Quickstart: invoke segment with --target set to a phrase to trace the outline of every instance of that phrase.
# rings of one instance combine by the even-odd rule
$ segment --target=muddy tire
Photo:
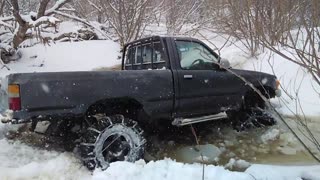
[[[95,169],[97,167],[104,169],[108,168],[110,163],[117,161],[126,161],[133,162],[139,159],[143,158],[145,146],[146,141],[143,135],[143,130],[138,126],[137,122],[127,118],[121,115],[107,116],[103,115],[95,115],[96,122],[88,128],[82,137],[82,141],[79,148],[82,159],[84,164],[91,170]]]
[[[258,108],[251,108],[249,114],[248,112],[249,117],[255,126],[257,127],[272,126],[276,124],[276,120],[274,118],[269,112],[264,109]]]
[[[251,108],[248,110],[237,111],[233,111],[227,112],[228,116],[228,118],[232,121],[230,121],[234,129],[238,131],[243,131],[251,128],[260,127],[271,126],[276,124],[276,121],[272,115],[264,109],[258,108]]]

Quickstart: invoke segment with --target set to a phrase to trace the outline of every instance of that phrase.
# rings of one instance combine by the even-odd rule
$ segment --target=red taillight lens
[[[9,109],[14,111],[19,110],[21,110],[21,102],[20,97],[16,98],[9,98]]]
[[[21,104],[20,93],[20,89],[19,85],[15,84],[13,84],[8,86],[9,102],[9,109],[14,111],[19,110],[21,110]]]

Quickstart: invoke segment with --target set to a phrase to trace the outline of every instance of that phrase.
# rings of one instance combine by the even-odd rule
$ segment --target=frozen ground
[[[96,170],[93,174],[86,170],[72,153],[51,149],[44,146],[38,148],[19,139],[11,140],[5,137],[9,130],[15,130],[19,127],[16,127],[0,124],[0,179],[133,179],[168,179],[172,180],[179,179],[202,179],[202,164],[187,164],[181,162],[195,162],[202,161],[198,156],[189,161],[184,157],[179,157],[181,149],[194,144],[192,139],[187,142],[174,139],[168,139],[169,148],[153,160],[147,163],[140,161],[134,163],[120,162],[112,163],[110,168],[105,171]],[[209,151],[219,149],[218,157],[211,162],[205,162],[216,165],[205,165],[205,179],[291,179],[320,179],[320,166],[305,166],[315,163],[291,134],[281,126],[270,129],[256,130],[240,134],[227,127],[223,128],[213,126],[201,134],[201,144],[206,145],[210,144]],[[0,79],[9,73],[28,72],[65,71],[91,70],[102,67],[109,67],[122,62],[116,58],[119,54],[119,45],[111,41],[90,41],[86,42],[60,43],[47,46],[37,45],[30,48],[21,49],[22,59],[7,66],[12,70],[0,69]],[[274,70],[282,82],[282,86],[287,87],[292,94],[299,88],[301,93],[301,104],[308,109],[304,112],[318,120],[319,114],[319,99],[316,94],[311,92],[310,77],[297,67],[275,56],[274,61],[271,57],[269,62],[275,64]],[[236,66],[268,72],[273,72],[268,62],[269,58],[267,54],[262,54],[256,59],[251,58],[250,61],[245,62],[247,55],[240,49],[239,45],[227,45],[221,52],[222,56],[228,59]],[[295,101],[284,95],[282,103],[275,102],[284,114],[291,113],[284,108],[287,107],[295,108]],[[219,47],[223,45],[224,37],[213,35],[208,37],[210,41]],[[245,172],[233,172],[226,170],[224,166],[233,169],[250,166]],[[316,131],[319,124],[315,119],[313,126]],[[163,159],[163,157],[170,157],[176,159],[180,162],[169,159]],[[305,84],[300,87],[298,82],[294,83],[294,79]],[[257,165],[257,163],[270,164],[274,165]],[[203,160],[210,160],[209,154]],[[297,166],[288,166],[293,163]],[[273,164],[283,165],[277,167]]]

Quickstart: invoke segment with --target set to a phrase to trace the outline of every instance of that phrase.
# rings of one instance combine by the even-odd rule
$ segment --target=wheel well
[[[265,106],[264,100],[260,97],[260,95],[253,90],[252,89],[248,91],[247,92],[244,97],[244,105],[247,109],[249,107],[253,107],[257,106],[262,108],[266,107]],[[273,98],[275,95],[274,91],[271,87],[267,86],[260,86],[256,88],[268,99]]]
[[[90,106],[89,107],[86,113],[86,116],[103,113],[108,115],[121,114],[127,116],[127,117],[132,119],[137,120],[138,113],[143,109],[143,106],[136,100],[131,98],[125,97],[124,98],[120,98],[106,99],[98,101]]]

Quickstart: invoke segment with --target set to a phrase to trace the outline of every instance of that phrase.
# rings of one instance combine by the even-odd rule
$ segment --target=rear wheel
[[[80,151],[84,164],[91,170],[97,167],[104,169],[108,167],[110,163],[117,161],[126,161],[133,162],[143,157],[144,154],[145,144],[146,141],[143,135],[143,132],[136,122],[121,115],[107,116],[100,114],[95,116],[96,122],[88,128],[82,137],[82,142],[80,145]]]

